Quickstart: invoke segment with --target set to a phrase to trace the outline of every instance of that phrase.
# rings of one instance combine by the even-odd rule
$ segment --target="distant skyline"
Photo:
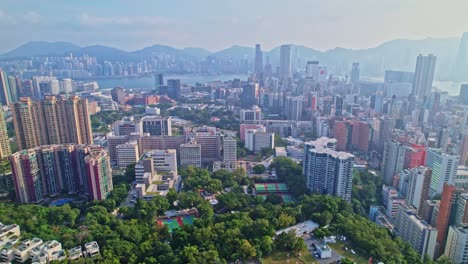
[[[326,1],[308,0],[287,1],[265,0],[248,1],[244,0],[155,1],[151,0],[131,1],[127,0],[97,1],[84,0],[72,1],[50,0],[46,1],[28,0],[1,0],[0,5],[0,33],[2,37],[0,44],[0,53],[7,52],[29,41],[68,41],[82,46],[98,44],[106,45],[125,50],[134,50],[156,44],[170,45],[178,48],[191,47],[198,47],[216,51],[235,45],[250,46],[260,43],[265,51],[285,43],[294,43],[325,51],[337,47],[356,49],[363,49],[373,47],[390,40],[399,39],[410,39],[460,37],[464,31],[468,31],[468,17],[465,13],[468,8],[468,0],[453,0],[448,3],[437,0],[416,1],[412,0],[330,0]]]

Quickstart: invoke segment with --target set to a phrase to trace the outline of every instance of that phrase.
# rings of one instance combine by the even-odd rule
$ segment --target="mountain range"
[[[336,48],[325,51],[321,51],[301,45],[292,44],[292,64],[294,68],[304,68],[307,60],[319,60],[321,65],[326,65],[329,72],[341,74],[348,73],[353,62],[359,62],[362,76],[381,77],[386,69],[414,71],[415,64],[417,55],[431,53],[437,56],[436,71],[436,80],[450,80],[461,38],[429,38],[417,40],[399,39],[386,42],[374,48],[352,50],[354,49]],[[97,57],[100,62],[105,60],[126,62],[137,61],[154,56],[170,55],[182,59],[202,59],[208,57],[235,59],[246,59],[253,63],[255,52],[254,47],[248,47],[236,45],[217,52],[211,52],[202,48],[189,48],[179,49],[164,45],[155,45],[134,51],[126,51],[108,46],[96,45],[83,47],[67,42],[28,42],[0,56],[0,59],[22,58],[42,56],[58,56],[71,53],[76,56],[86,54]],[[271,50],[263,52],[263,63],[268,56],[272,66],[279,65],[280,47],[276,47]],[[463,81],[468,81],[467,74]]]

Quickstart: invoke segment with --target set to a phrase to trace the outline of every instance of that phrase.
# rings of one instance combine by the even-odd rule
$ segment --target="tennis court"
[[[287,192],[288,190],[287,185],[284,183],[255,183],[255,188],[257,193],[270,193],[283,192]]]
[[[187,225],[192,225],[195,220],[195,216],[191,215],[187,215],[189,216],[177,216],[170,219],[157,220],[157,224],[161,226],[163,225],[168,227],[169,232],[173,232],[173,230],[179,228],[180,226]]]

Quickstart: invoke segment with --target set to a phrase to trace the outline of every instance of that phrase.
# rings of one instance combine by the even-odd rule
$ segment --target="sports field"
[[[288,189],[285,183],[255,183],[255,188],[257,193],[268,193],[287,192],[288,190]]]
[[[170,232],[171,232],[175,229],[179,228],[180,226],[187,225],[192,225],[195,220],[195,216],[191,215],[187,215],[189,216],[177,216],[170,219],[157,220],[157,224],[160,225],[164,225],[168,227],[169,231]]]

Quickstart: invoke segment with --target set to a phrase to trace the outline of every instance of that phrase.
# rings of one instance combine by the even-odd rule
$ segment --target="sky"
[[[360,49],[373,47],[390,40],[403,38],[412,39],[450,37],[458,37],[468,29],[468,0],[337,0],[264,0],[81,0],[77,1],[61,0],[0,0],[0,54],[29,41],[68,41],[82,46],[100,44],[131,51],[156,44],[170,45],[178,48],[189,47],[200,47],[212,51],[216,51],[235,45],[252,46],[259,42],[266,51],[281,44],[290,43],[299,44],[321,50],[331,49],[337,47]]]

